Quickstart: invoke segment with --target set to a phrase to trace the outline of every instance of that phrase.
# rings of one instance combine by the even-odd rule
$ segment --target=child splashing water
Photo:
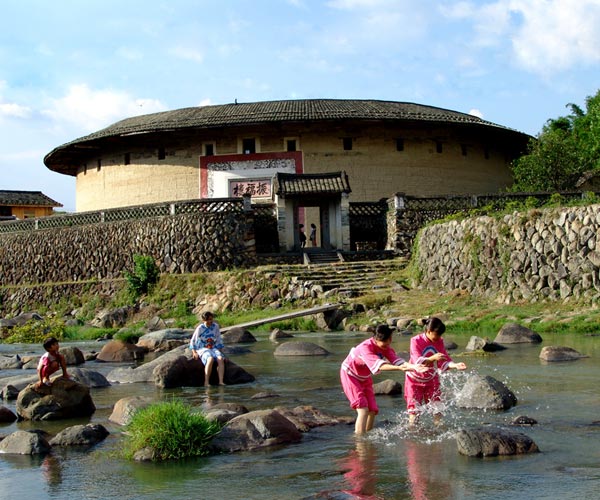
[[[374,396],[373,383],[371,375],[384,371],[405,371],[409,370],[426,371],[427,367],[420,365],[412,365],[396,355],[395,351],[391,348],[392,338],[392,330],[386,325],[379,325],[372,337],[353,347],[341,366],[340,375],[342,386],[345,394],[350,402],[350,406],[357,411],[357,418],[355,424],[355,433],[359,435],[371,430],[374,425],[375,416],[378,412],[378,407]]]
[[[441,401],[439,373],[450,369],[465,370],[466,366],[464,362],[454,363],[444,347],[442,336],[445,331],[445,325],[438,317],[427,318],[425,325],[425,332],[411,338],[410,347],[410,363],[425,367],[425,371],[415,371],[406,373],[404,392],[409,416],[409,426],[414,426],[417,422],[421,410],[420,406],[429,403],[434,407],[434,425],[440,425],[442,416],[441,410],[442,406]]]

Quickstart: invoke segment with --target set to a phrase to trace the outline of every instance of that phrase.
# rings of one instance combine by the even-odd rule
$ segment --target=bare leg
[[[366,427],[366,431],[368,431],[372,430],[374,426],[375,416],[376,415],[375,413],[370,411],[368,414],[367,418]]]
[[[435,426],[441,426],[443,422],[442,419],[442,414],[440,413],[435,413],[433,416],[433,422]]]
[[[357,418],[355,424],[355,432],[357,435],[364,434],[367,430],[367,424],[369,413],[367,408],[356,408],[357,414]]]
[[[205,377],[204,386],[209,388],[210,384],[210,376],[212,372],[212,368],[213,366],[214,360],[212,357],[208,357],[208,359],[205,366]]]
[[[409,413],[409,426],[412,427],[416,426],[416,425],[418,422],[418,415],[415,413]]]
[[[219,385],[225,385],[224,381],[225,363],[223,358],[217,358],[217,369],[219,381]]]

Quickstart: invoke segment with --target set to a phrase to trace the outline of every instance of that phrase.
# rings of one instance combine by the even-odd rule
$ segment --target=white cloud
[[[0,102],[0,117],[26,118],[28,118],[31,114],[31,109],[27,107],[14,103],[4,103]]]
[[[76,126],[86,131],[94,131],[122,118],[166,110],[165,106],[160,101],[153,99],[143,99],[135,98],[123,91],[107,90],[94,90],[83,84],[71,86],[65,96],[51,101],[49,106],[42,113],[51,118],[58,124],[64,123]]]
[[[208,106],[213,104],[212,100],[209,98],[204,98],[206,99],[202,99],[198,105],[199,106]]]
[[[471,22],[473,31],[473,42],[476,47],[504,47],[511,51],[518,65],[531,72],[547,75],[582,65],[594,64],[600,62],[600,32],[597,28],[600,24],[600,0],[497,0],[483,4],[472,1],[462,1],[443,5],[440,10],[443,16],[450,19]]]
[[[479,109],[473,108],[467,113],[470,115],[483,119],[484,115]]]

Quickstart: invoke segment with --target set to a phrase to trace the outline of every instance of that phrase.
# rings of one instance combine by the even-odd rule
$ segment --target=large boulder
[[[161,330],[152,331],[140,337],[137,343],[137,346],[145,348],[149,351],[155,351],[164,352],[169,351],[179,346],[188,344],[192,334],[190,331],[181,329],[163,329]]]
[[[111,385],[105,376],[100,372],[88,369],[80,368],[72,368],[68,370],[71,379],[82,384],[87,386],[91,388],[96,388],[107,387]]]
[[[97,361],[112,362],[130,362],[143,359],[148,350],[146,348],[118,340],[112,340],[103,346],[101,351],[96,358]]]
[[[21,357],[17,354],[11,356],[5,355],[0,355],[0,370],[5,369],[22,369],[23,363]]]
[[[298,341],[288,341],[278,346],[274,351],[274,355],[279,356],[321,356],[331,354],[327,350],[316,344],[310,342]]]
[[[232,327],[222,334],[222,339],[225,344],[248,343],[255,342],[257,341],[255,337],[246,329],[242,327]]]
[[[11,329],[17,326],[23,326],[28,322],[33,320],[36,321],[43,321],[43,317],[36,312],[28,312],[16,316],[12,318],[6,318],[0,319],[0,330],[7,329]]]
[[[77,425],[65,428],[49,441],[50,446],[91,446],[104,440],[109,435],[109,431],[101,424],[88,424],[86,425]]]
[[[73,346],[60,347],[60,353],[65,357],[65,361],[67,365],[73,366],[85,363],[85,358],[83,353],[78,347]]]
[[[340,309],[333,309],[333,310],[322,312],[324,313],[319,313],[313,316],[318,328],[322,330],[329,331],[334,331],[339,329],[340,325],[344,319],[350,316],[350,312]]]
[[[479,428],[477,429],[462,429],[457,432],[456,436],[456,440],[459,453],[467,456],[476,457],[483,457],[532,453],[539,451],[538,447],[532,439],[524,434],[513,432],[509,432],[498,429]]]
[[[125,306],[112,310],[103,310],[99,312],[91,322],[91,326],[102,328],[120,328],[126,325],[128,318],[135,312],[135,308],[129,306]]]
[[[156,386],[164,388],[169,388],[187,386],[200,386],[204,385],[204,366],[201,361],[193,359],[191,353],[188,352],[176,358],[170,359],[156,366],[153,371],[153,380]],[[228,358],[225,362],[224,383],[227,385],[232,385],[253,382],[256,378],[230,360]],[[214,362],[210,378],[210,382],[213,386],[218,384],[217,362]]]
[[[562,346],[547,346],[542,348],[539,357],[542,360],[548,362],[553,362],[574,361],[579,359],[589,357],[571,348]]]
[[[18,416],[25,420],[52,420],[92,416],[96,409],[91,397],[89,387],[69,379],[57,378],[53,380],[52,386],[43,386],[37,389],[33,383],[21,391],[17,399],[16,408]]]
[[[186,386],[202,386],[204,382],[204,368],[201,362],[193,359],[191,351],[185,346],[181,346],[155,359],[136,368],[118,368],[110,372],[107,377],[110,382],[117,383],[151,382],[160,387],[168,388]],[[225,375],[224,380],[226,384],[232,385],[251,382],[255,380],[254,376],[250,374],[229,359],[225,363]],[[217,365],[215,362],[211,379],[212,383],[218,384]]]
[[[373,385],[373,390],[376,395],[402,395],[403,390],[402,385],[399,381],[391,379],[387,379]]]
[[[0,443],[0,453],[24,455],[46,454],[52,449],[42,432],[28,431],[19,430],[5,437]]]
[[[302,438],[302,434],[291,421],[274,410],[258,410],[238,416],[229,421],[217,436],[211,441],[211,448],[217,452],[231,452],[251,450],[277,445],[299,442]]]
[[[17,416],[8,408],[3,406],[0,406],[0,423],[11,423],[17,420]]]
[[[501,327],[494,341],[495,343],[502,344],[529,343],[539,343],[543,341],[540,335],[525,327],[516,323],[507,323]]]
[[[307,432],[313,428],[323,426],[329,426],[343,424],[347,425],[354,423],[354,417],[338,417],[324,412],[312,406],[299,406],[292,409],[281,407],[276,407],[275,410],[292,422],[300,432]]]
[[[484,409],[507,410],[517,404],[517,399],[513,392],[501,382],[491,376],[471,375],[467,380],[463,387],[456,395],[456,402],[457,406],[464,408]]]
[[[108,419],[109,421],[119,425],[127,425],[131,420],[135,412],[140,409],[145,408],[156,402],[154,399],[148,397],[138,396],[130,396],[118,400],[115,404],[112,412]]]
[[[507,349],[506,347],[496,343],[497,342],[491,342],[486,337],[485,339],[477,336],[471,336],[469,341],[465,349],[467,351],[478,351],[493,352]]]

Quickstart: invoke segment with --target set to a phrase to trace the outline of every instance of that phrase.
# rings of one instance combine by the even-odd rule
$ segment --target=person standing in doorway
[[[317,238],[316,233],[317,229],[315,224],[313,223],[311,223],[311,230],[309,236],[309,238],[311,242],[312,247],[316,247],[317,245]]]
[[[303,224],[299,224],[299,238],[300,248],[305,248],[306,246],[306,239],[307,241],[306,235],[304,231],[304,226]]]

